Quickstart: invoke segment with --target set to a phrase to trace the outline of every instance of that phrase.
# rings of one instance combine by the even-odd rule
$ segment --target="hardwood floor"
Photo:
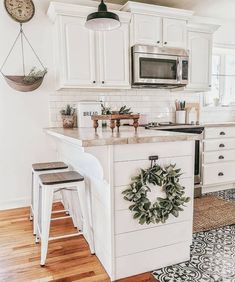
[[[96,256],[90,254],[87,243],[82,236],[75,237],[52,241],[49,244],[47,263],[45,267],[39,266],[40,250],[40,245],[34,243],[34,237],[32,234],[32,222],[28,221],[29,208],[21,208],[12,210],[0,211],[0,282],[24,282],[31,281],[44,282],[48,281],[65,282],[79,281],[86,282],[110,282],[108,276]],[[61,235],[70,232],[74,233],[74,228],[71,219],[67,219],[62,221],[52,221],[51,234]],[[145,274],[120,280],[118,282],[156,282],[149,272]],[[62,208],[55,204],[55,209]]]

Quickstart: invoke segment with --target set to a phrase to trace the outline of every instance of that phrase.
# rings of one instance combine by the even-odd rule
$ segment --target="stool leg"
[[[31,203],[30,210],[30,214],[29,218],[31,222],[33,219],[33,211],[34,207],[33,204],[34,198],[33,194],[34,188],[34,174],[32,170],[31,183]]]
[[[33,207],[34,211],[33,226],[33,233],[35,236],[37,232],[38,218],[38,213],[39,207],[38,209],[39,203],[39,190],[38,175],[36,174],[34,174],[33,191]]]
[[[88,206],[86,194],[85,182],[83,181],[79,183],[79,184],[77,187],[79,199],[79,202],[81,206],[81,209],[83,217],[83,232],[86,233],[87,233],[87,240],[90,248],[91,254],[93,254],[95,253],[94,246],[93,234],[92,229],[89,218]]]
[[[41,215],[41,263],[40,261],[41,266],[44,266],[46,261],[48,246],[49,235],[50,227],[50,222],[52,209],[53,199],[53,195],[54,189],[50,187],[48,187],[42,186],[42,196]]]

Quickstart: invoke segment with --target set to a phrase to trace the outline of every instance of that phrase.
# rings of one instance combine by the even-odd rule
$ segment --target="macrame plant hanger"
[[[47,70],[32,46],[25,34],[22,27],[22,23],[20,23],[20,30],[11,48],[0,69],[0,71],[3,76],[10,87],[18,91],[25,92],[33,91],[35,90],[41,85],[45,75],[47,72]],[[21,48],[22,64],[23,76],[15,75],[6,75],[3,73],[3,69],[7,62],[9,57],[11,54],[18,40],[20,40]],[[37,59],[42,68],[43,68],[42,75],[40,76],[34,77],[32,74],[32,77],[28,77],[32,79],[27,80],[26,78],[25,67],[25,63],[24,44],[24,39],[26,41],[33,52],[33,53]]]

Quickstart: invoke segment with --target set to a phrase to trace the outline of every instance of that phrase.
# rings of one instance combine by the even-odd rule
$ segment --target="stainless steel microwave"
[[[188,77],[189,59],[188,52],[183,49],[170,48],[153,46],[143,45],[136,45],[132,47],[132,87],[145,87],[168,88],[173,88],[185,86],[188,84]]]

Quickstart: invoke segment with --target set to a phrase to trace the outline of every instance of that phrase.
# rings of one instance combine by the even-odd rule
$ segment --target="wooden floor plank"
[[[49,243],[47,262],[45,267],[39,266],[40,256],[40,245],[34,243],[35,238],[32,234],[32,223],[29,219],[29,208],[22,208],[3,211],[0,211],[0,282],[49,282],[53,281],[58,282],[72,282],[76,281],[83,282],[110,282],[109,277],[95,255],[91,255],[86,241],[82,236],[56,240]],[[73,226],[71,218],[61,221],[52,221],[51,234],[61,235],[62,234],[73,233],[77,230]],[[149,272],[145,274],[119,280],[119,282],[157,282]],[[55,203],[52,210],[59,210],[63,208],[60,203]],[[64,212],[59,215],[64,217]]]

